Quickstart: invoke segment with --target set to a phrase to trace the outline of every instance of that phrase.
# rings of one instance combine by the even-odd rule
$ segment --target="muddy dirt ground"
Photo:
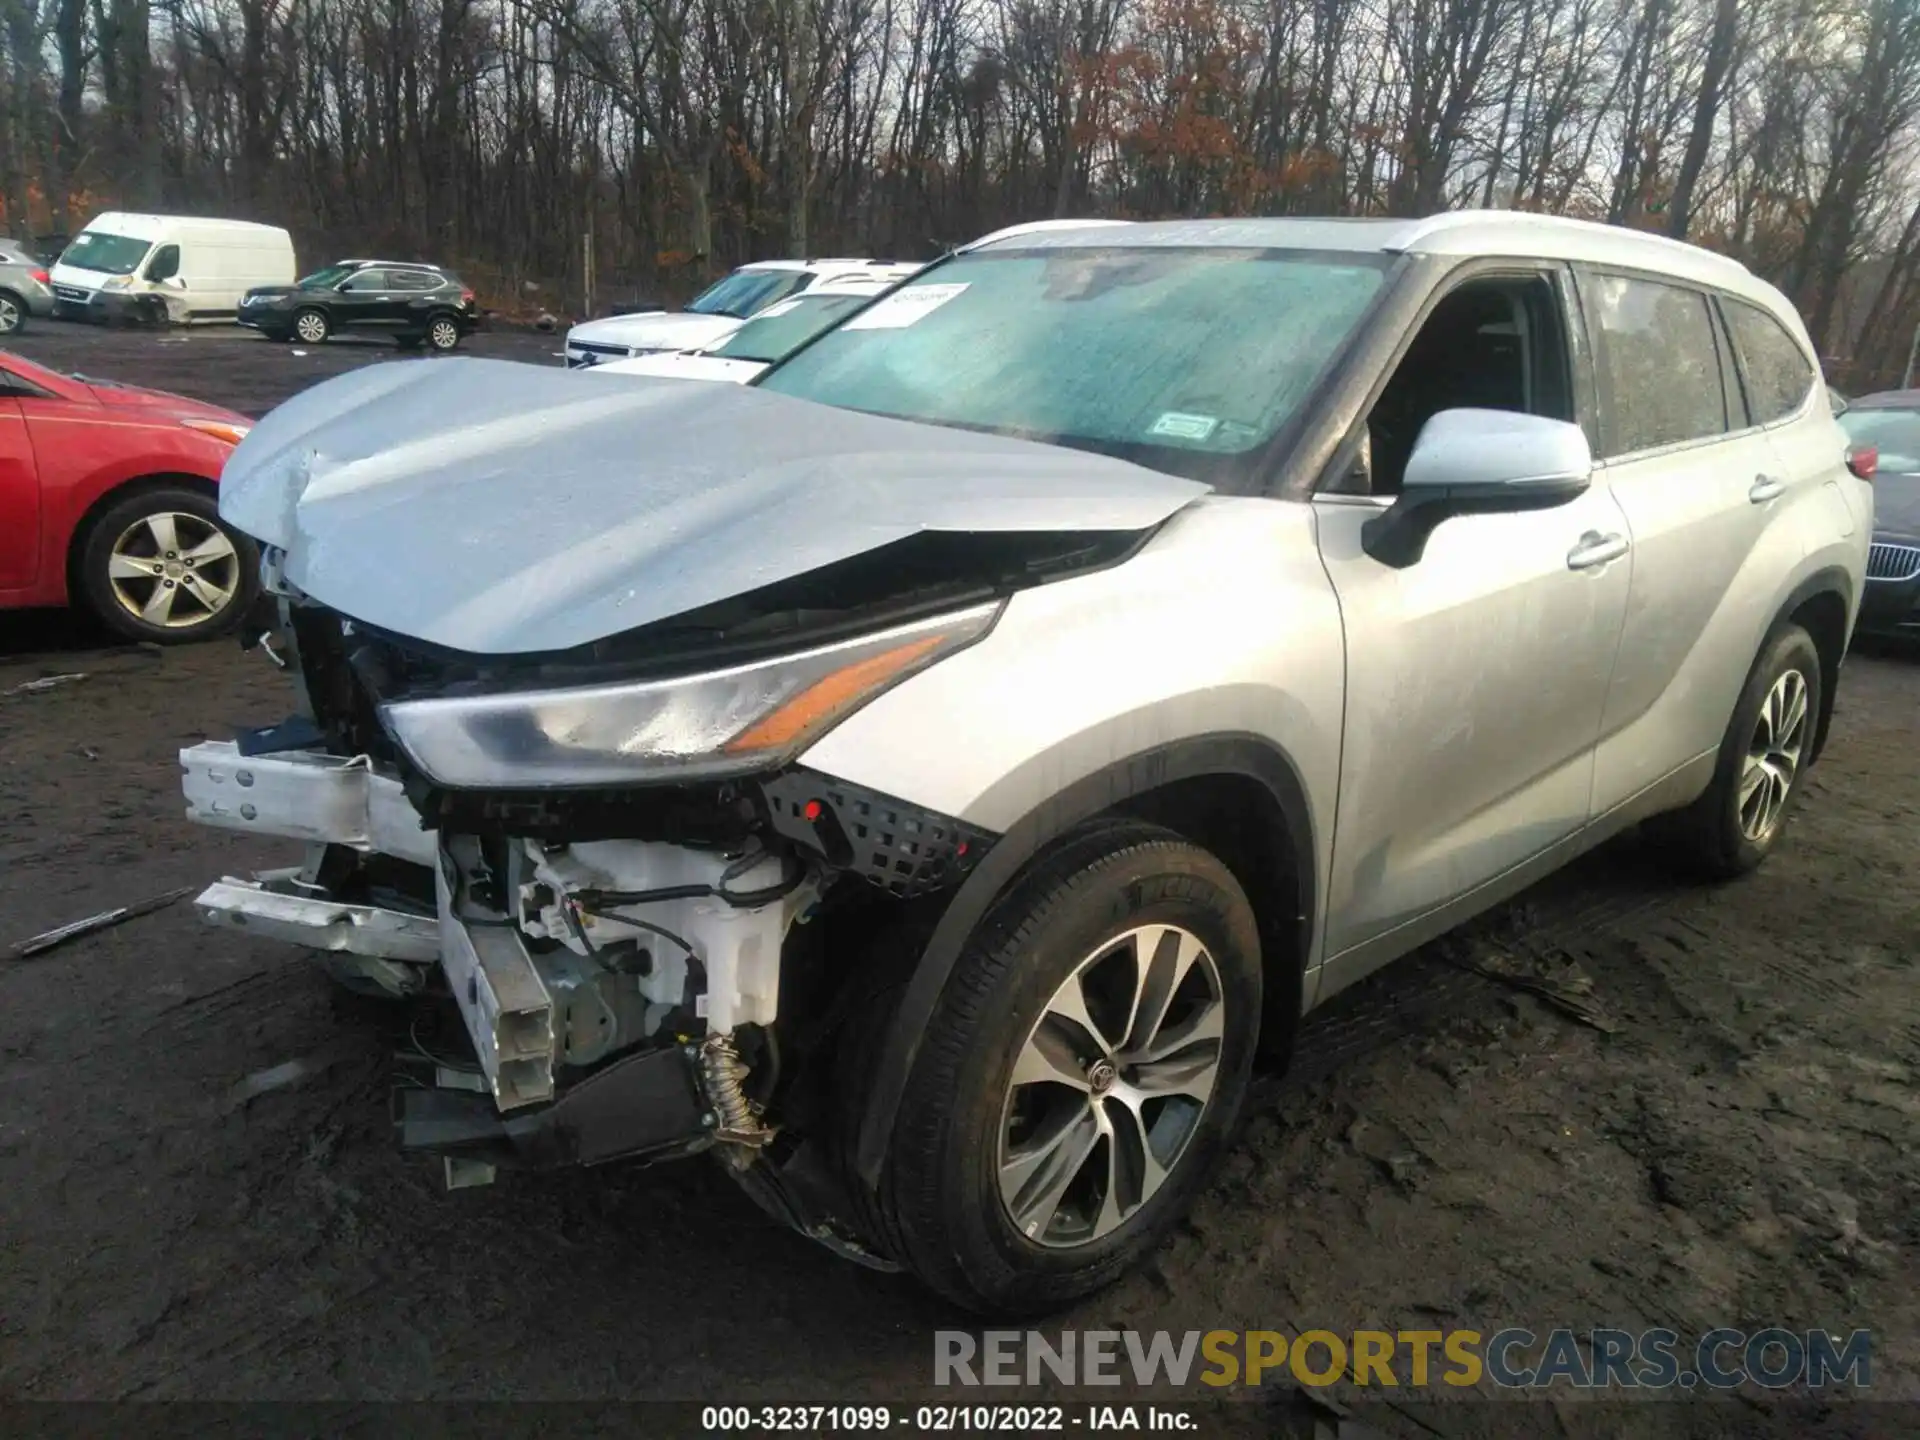
[[[1758,877],[1717,890],[1677,885],[1629,838],[1474,927],[1394,967],[1314,1020],[1292,1075],[1262,1082],[1237,1150],[1188,1223],[1148,1271],[1047,1327],[1238,1330],[1625,1327],[1874,1330],[1873,1397],[1920,1400],[1920,971],[1915,961],[1920,902],[1920,656],[1872,651],[1848,663],[1831,744],[1783,849]],[[203,928],[186,903],[31,961],[0,957],[0,1395],[14,1398],[847,1400],[924,1394],[936,1330],[965,1324],[903,1280],[859,1270],[775,1227],[707,1165],[520,1178],[447,1195],[434,1168],[394,1152],[385,1120],[391,1059],[408,1029],[386,1006],[345,999],[286,949]],[[288,692],[265,660],[223,644],[173,652],[117,647],[71,615],[0,616],[0,944],[126,901],[287,860],[291,852],[184,824],[174,755],[181,746],[286,713]],[[112,335],[44,323],[16,342],[21,352],[63,368],[181,390],[255,413],[324,376],[395,353],[341,343],[304,355],[245,336]],[[1525,1414],[1533,1433],[1914,1433],[1915,1409],[1849,1400],[1788,1415],[1750,1391],[1742,1398],[1609,1413],[1572,1398]],[[1518,1411],[1400,1394],[1393,1409],[1336,1388],[1379,1433],[1465,1435],[1513,1428]],[[1466,967],[1591,981],[1588,1015]],[[554,336],[491,335],[471,351],[554,364]],[[1218,1423],[1271,1434],[1281,1401],[1245,1398]],[[62,671],[87,677],[44,692],[4,692]]]

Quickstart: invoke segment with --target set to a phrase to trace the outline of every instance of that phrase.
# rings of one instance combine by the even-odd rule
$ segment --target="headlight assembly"
[[[712,778],[770,768],[789,759],[857,708],[898,682],[987,633],[1001,606],[988,604],[852,640],[746,665],[676,679],[393,702],[381,707],[382,722],[414,763],[437,784],[454,789],[537,789]]]

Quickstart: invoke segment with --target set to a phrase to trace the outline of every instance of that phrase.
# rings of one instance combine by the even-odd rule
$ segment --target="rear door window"
[[[1710,305],[1706,295],[1685,287],[1636,277],[1588,272],[1583,285],[1589,322],[1595,335],[1604,401],[1603,448],[1608,458],[1725,435],[1729,428],[1726,384]]]
[[[397,291],[420,292],[435,289],[440,283],[440,277],[421,271],[397,270],[389,272],[390,289]]]
[[[1817,377],[1814,367],[1796,340],[1777,319],[1760,308],[1731,298],[1723,298],[1721,303],[1739,365],[1752,424],[1772,424],[1796,413],[1807,400]]]

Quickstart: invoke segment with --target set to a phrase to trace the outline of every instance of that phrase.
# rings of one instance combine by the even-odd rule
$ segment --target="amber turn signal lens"
[[[926,636],[850,664],[818,680],[730,740],[723,749],[731,754],[786,747],[940,645],[942,636]]]
[[[180,423],[187,427],[211,436],[228,444],[237,446],[249,432],[250,427],[222,421],[202,419],[184,419]]]

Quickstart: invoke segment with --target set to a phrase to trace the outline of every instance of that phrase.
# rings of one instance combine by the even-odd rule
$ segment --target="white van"
[[[141,307],[143,295],[158,297],[170,322],[178,324],[235,320],[242,295],[255,286],[291,284],[297,276],[291,235],[281,228],[240,221],[110,212],[95,217],[64,251],[50,272],[57,313],[72,318],[104,318],[116,300]]]

